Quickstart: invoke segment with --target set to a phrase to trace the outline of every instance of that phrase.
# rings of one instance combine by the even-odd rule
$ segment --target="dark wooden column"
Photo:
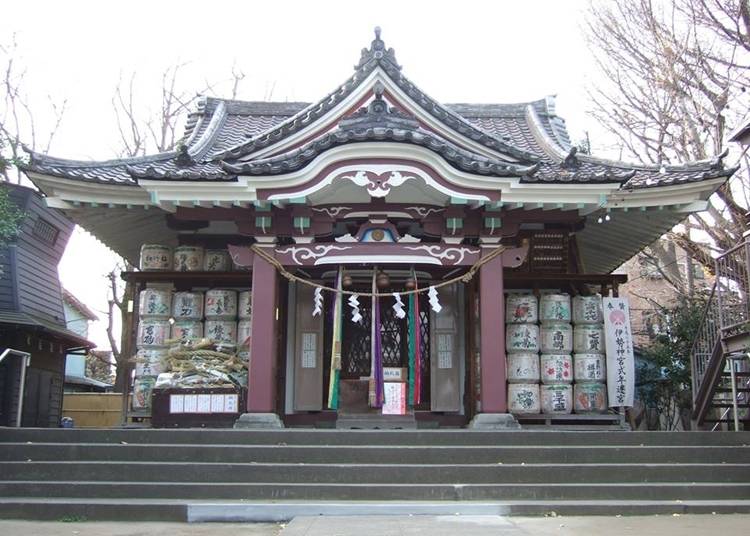
[[[505,335],[503,269],[502,254],[480,268],[480,372],[481,376],[480,391],[481,413],[503,413],[507,412]]]
[[[252,263],[252,325],[251,352],[247,406],[248,413],[276,413],[277,356],[276,345],[277,320],[276,316],[277,300],[277,274],[276,269],[259,255],[254,255]]]

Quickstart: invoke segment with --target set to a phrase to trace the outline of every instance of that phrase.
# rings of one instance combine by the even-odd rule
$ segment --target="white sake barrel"
[[[556,385],[542,385],[540,389],[541,391],[541,405],[542,413],[547,414],[570,414],[573,408],[572,399],[572,386],[568,384],[560,384]]]
[[[174,294],[172,302],[172,315],[175,320],[199,320],[203,318],[203,310],[204,296],[202,292],[178,292]]]
[[[235,346],[237,339],[237,322],[232,320],[207,320],[205,321],[204,334],[205,337],[217,343],[225,344]]]
[[[508,324],[506,330],[506,349],[508,353],[535,353],[539,351],[539,327],[535,324]]]
[[[537,353],[511,353],[507,355],[507,380],[511,383],[532,383],[539,382],[540,378],[539,357]]]
[[[576,324],[599,324],[603,323],[602,304],[602,299],[600,295],[588,296],[579,296],[572,298],[572,306],[573,322]]]
[[[508,409],[510,413],[519,414],[536,414],[540,412],[539,384],[517,384],[508,384]]]
[[[137,350],[136,359],[136,376],[157,376],[164,371],[165,367],[164,359],[166,358],[168,352],[168,348],[141,348]]]
[[[174,271],[203,271],[203,265],[204,249],[199,246],[180,246],[175,248],[174,253]]]
[[[571,322],[571,307],[570,296],[567,294],[556,294],[549,293],[542,294],[540,300],[539,315],[541,323],[556,322]]]
[[[606,382],[606,359],[605,355],[596,353],[576,353],[574,356],[574,380],[577,382]]]
[[[151,408],[151,395],[155,382],[155,377],[151,376],[144,376],[142,377],[136,377],[134,382],[132,402],[133,410],[146,410]]]
[[[240,320],[251,319],[252,315],[252,291],[249,290],[240,292],[238,296],[238,316]]]
[[[604,330],[602,325],[591,325],[586,324],[582,325],[576,325],[573,332],[573,350],[577,353],[605,353],[605,347]]]
[[[237,317],[237,292],[231,290],[213,289],[206,291],[205,297],[205,304],[204,311],[206,319],[233,319]]]
[[[545,353],[570,353],[573,348],[573,342],[572,338],[573,334],[572,326],[567,323],[551,323],[542,325],[540,329],[541,347],[541,351]]]
[[[607,392],[606,385],[602,383],[576,383],[574,386],[574,411],[577,413],[603,413],[607,411]]]
[[[230,271],[231,267],[231,259],[227,250],[206,250],[204,256],[204,262],[203,267],[204,271],[216,271],[223,272]]]
[[[172,248],[163,245],[149,244],[143,244],[141,247],[139,265],[141,271],[168,271],[172,269],[172,261],[173,259]]]
[[[567,354],[542,354],[540,358],[540,377],[543,384],[552,384],[571,383],[573,380],[573,362],[571,356]]]
[[[147,288],[139,293],[139,314],[141,318],[159,318],[166,319],[170,317],[171,302],[172,296],[171,291],[157,288]]]
[[[506,299],[506,323],[538,323],[538,301],[535,295],[531,294],[509,294]]]
[[[237,352],[237,357],[249,366],[250,358],[250,349],[249,351],[248,347]]]
[[[143,319],[139,322],[136,343],[138,347],[164,347],[170,335],[170,325],[167,320],[155,319]]]
[[[171,339],[178,339],[183,343],[203,338],[203,323],[199,320],[181,320],[175,322],[172,326],[171,335]]]
[[[250,336],[251,338],[251,320],[241,320],[238,322],[237,333],[237,343],[238,347],[245,347],[249,346]]]

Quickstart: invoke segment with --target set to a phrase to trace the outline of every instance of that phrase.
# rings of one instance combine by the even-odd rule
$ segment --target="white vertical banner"
[[[603,299],[604,326],[605,330],[607,380],[609,407],[633,407],[635,385],[635,369],[632,334],[628,301],[627,298],[604,298]]]

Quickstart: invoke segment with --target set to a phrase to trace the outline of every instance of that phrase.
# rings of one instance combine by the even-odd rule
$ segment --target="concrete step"
[[[236,445],[359,445],[490,446],[586,446],[593,445],[624,446],[633,445],[666,446],[733,446],[750,445],[750,432],[658,432],[538,431],[502,432],[467,430],[319,430],[297,429],[271,430],[226,430],[182,429],[178,430],[152,429],[127,430],[123,429],[60,429],[0,428],[0,442],[23,443],[100,443],[115,444],[123,442],[143,444]]]
[[[0,443],[0,461],[140,461],[227,463],[350,463],[422,464],[543,463],[551,461],[558,464],[607,463],[615,461],[621,464],[654,463],[744,463],[750,461],[750,447],[736,446],[570,446],[566,447],[550,446],[407,446],[251,445],[203,445],[68,443]]]
[[[615,482],[619,483],[636,482],[750,482],[750,464],[551,464],[498,464],[448,465],[426,464],[278,464],[253,463],[245,464],[176,462],[0,462],[0,477],[2,481],[65,480],[140,482],[189,482],[296,483],[364,483],[368,484],[411,483],[473,484],[478,483],[562,483],[575,482],[596,483]]]
[[[157,483],[84,481],[49,481],[45,482],[20,481],[0,483],[0,496],[8,498],[38,498],[43,496],[58,499],[70,498],[83,499],[146,499],[235,500],[239,498],[246,500],[390,500],[394,501],[409,500],[598,500],[735,500],[750,498],[750,483],[639,483],[585,483],[423,484],[399,483],[378,484],[364,483],[284,483],[270,482],[249,484],[230,482],[161,482]]]

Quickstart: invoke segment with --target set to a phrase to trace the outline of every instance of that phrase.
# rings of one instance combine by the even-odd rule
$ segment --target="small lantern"
[[[347,273],[346,272],[343,276],[342,281],[342,286],[346,288],[351,287],[353,283],[353,281],[351,275]]]
[[[381,271],[377,274],[376,282],[378,289],[385,289],[389,287],[390,283],[389,276],[385,272]]]

